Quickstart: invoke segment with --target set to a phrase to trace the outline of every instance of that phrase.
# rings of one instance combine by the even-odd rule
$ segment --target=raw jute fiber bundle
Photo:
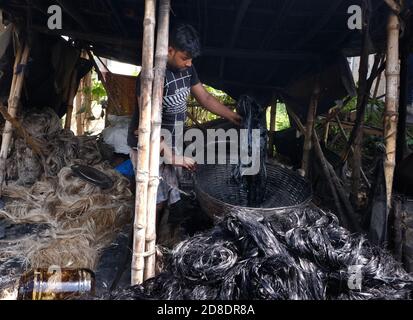
[[[133,209],[132,194],[129,188],[129,181],[112,169],[109,165],[99,164],[94,167],[101,170],[111,177],[114,182],[112,189],[103,190],[96,186],[77,178],[69,167],[64,167],[59,173],[57,177],[47,178],[37,182],[32,187],[26,188],[15,184],[4,187],[4,195],[11,199],[0,213],[0,217],[5,218],[16,224],[30,224],[43,225],[41,231],[26,238],[7,242],[7,247],[0,244],[3,248],[0,252],[0,264],[2,265],[9,259],[18,259],[27,267],[36,268],[40,267],[47,268],[53,265],[62,267],[95,269],[100,251],[110,244],[124,225],[131,222]]]
[[[27,145],[23,139],[17,138],[7,162],[7,175],[10,180],[17,180],[19,185],[30,185],[34,183],[43,175],[50,177],[56,176],[62,168],[74,164],[95,165],[103,161],[98,136],[75,136],[73,132],[68,130],[63,130],[61,121],[55,112],[50,109],[45,109],[41,111],[31,111],[26,114],[23,119],[22,124],[26,130],[38,143],[42,148],[44,155],[44,159],[39,159]]]

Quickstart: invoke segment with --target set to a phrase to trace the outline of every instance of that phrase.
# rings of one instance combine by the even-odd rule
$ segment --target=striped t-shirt
[[[176,124],[179,122],[185,122],[186,118],[187,104],[188,98],[192,87],[200,82],[195,67],[192,65],[191,67],[180,71],[175,71],[168,68],[166,69],[163,101],[162,108],[162,128],[170,131],[172,135],[172,146],[175,146],[176,130]],[[129,128],[128,137],[128,145],[133,148],[137,146],[137,140],[133,132],[138,128],[139,118],[138,106],[136,105]],[[137,96],[140,96],[140,77],[138,77],[136,87]]]

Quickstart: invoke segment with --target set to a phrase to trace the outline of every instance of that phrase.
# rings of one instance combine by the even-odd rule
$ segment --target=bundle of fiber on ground
[[[94,167],[105,172],[114,182],[113,188],[103,190],[99,187],[80,179],[74,175],[70,167],[64,167],[56,177],[46,178],[35,183],[32,187],[28,188],[15,184],[6,186],[3,190],[3,194],[10,199],[3,210],[0,210],[0,218],[5,218],[16,224],[33,224],[45,226],[36,234],[31,234],[26,238],[13,241],[7,241],[7,246],[1,246],[0,257],[0,265],[4,265],[8,259],[16,259],[24,263],[25,267],[36,268],[41,267],[46,268],[55,265],[65,268],[84,268],[95,269],[101,250],[110,244],[124,226],[132,220],[132,194],[129,188],[129,181],[114,170],[109,165],[99,164]]]
[[[370,245],[363,236],[353,235],[339,226],[337,217],[317,209],[305,208],[295,210],[283,216],[281,220],[268,220],[260,216],[240,212],[229,215],[219,224],[210,231],[195,236],[179,244],[171,251],[166,259],[164,272],[140,285],[116,292],[102,299],[126,300],[141,299],[182,300],[285,300],[313,300],[344,299],[348,300],[387,299],[412,299],[413,279],[389,253]]]
[[[24,116],[22,124],[26,130],[38,143],[41,147],[45,157],[40,160],[22,138],[17,138],[11,153],[7,161],[7,175],[10,180],[17,180],[20,185],[30,185],[36,182],[43,174],[46,176],[56,176],[60,171],[64,167],[75,164],[95,165],[103,161],[98,136],[75,136],[72,131],[63,129],[61,120],[53,110],[49,109],[39,111],[31,111]]]

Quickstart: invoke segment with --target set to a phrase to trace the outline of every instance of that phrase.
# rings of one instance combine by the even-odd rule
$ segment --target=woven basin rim
[[[208,199],[218,205],[220,205],[228,209],[241,210],[239,209],[247,210],[251,210],[258,211],[265,213],[274,213],[274,211],[280,211],[293,209],[302,207],[308,205],[312,200],[312,196],[311,187],[309,184],[308,187],[310,192],[309,196],[299,203],[291,205],[292,206],[274,207],[270,208],[241,206],[234,205],[223,201],[213,196],[205,191],[201,187],[196,175],[194,175],[194,180],[195,192],[200,194],[204,197]],[[298,178],[302,179],[303,183],[308,184],[303,178],[294,172],[289,169],[284,168],[276,165],[271,165],[275,168],[281,168],[281,169],[289,172],[289,174],[294,175]]]

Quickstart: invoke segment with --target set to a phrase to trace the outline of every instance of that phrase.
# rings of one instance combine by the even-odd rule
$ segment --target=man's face
[[[181,71],[188,68],[192,66],[192,57],[185,51],[181,51],[177,50],[172,47],[168,47],[168,67],[174,70],[178,70]]]

